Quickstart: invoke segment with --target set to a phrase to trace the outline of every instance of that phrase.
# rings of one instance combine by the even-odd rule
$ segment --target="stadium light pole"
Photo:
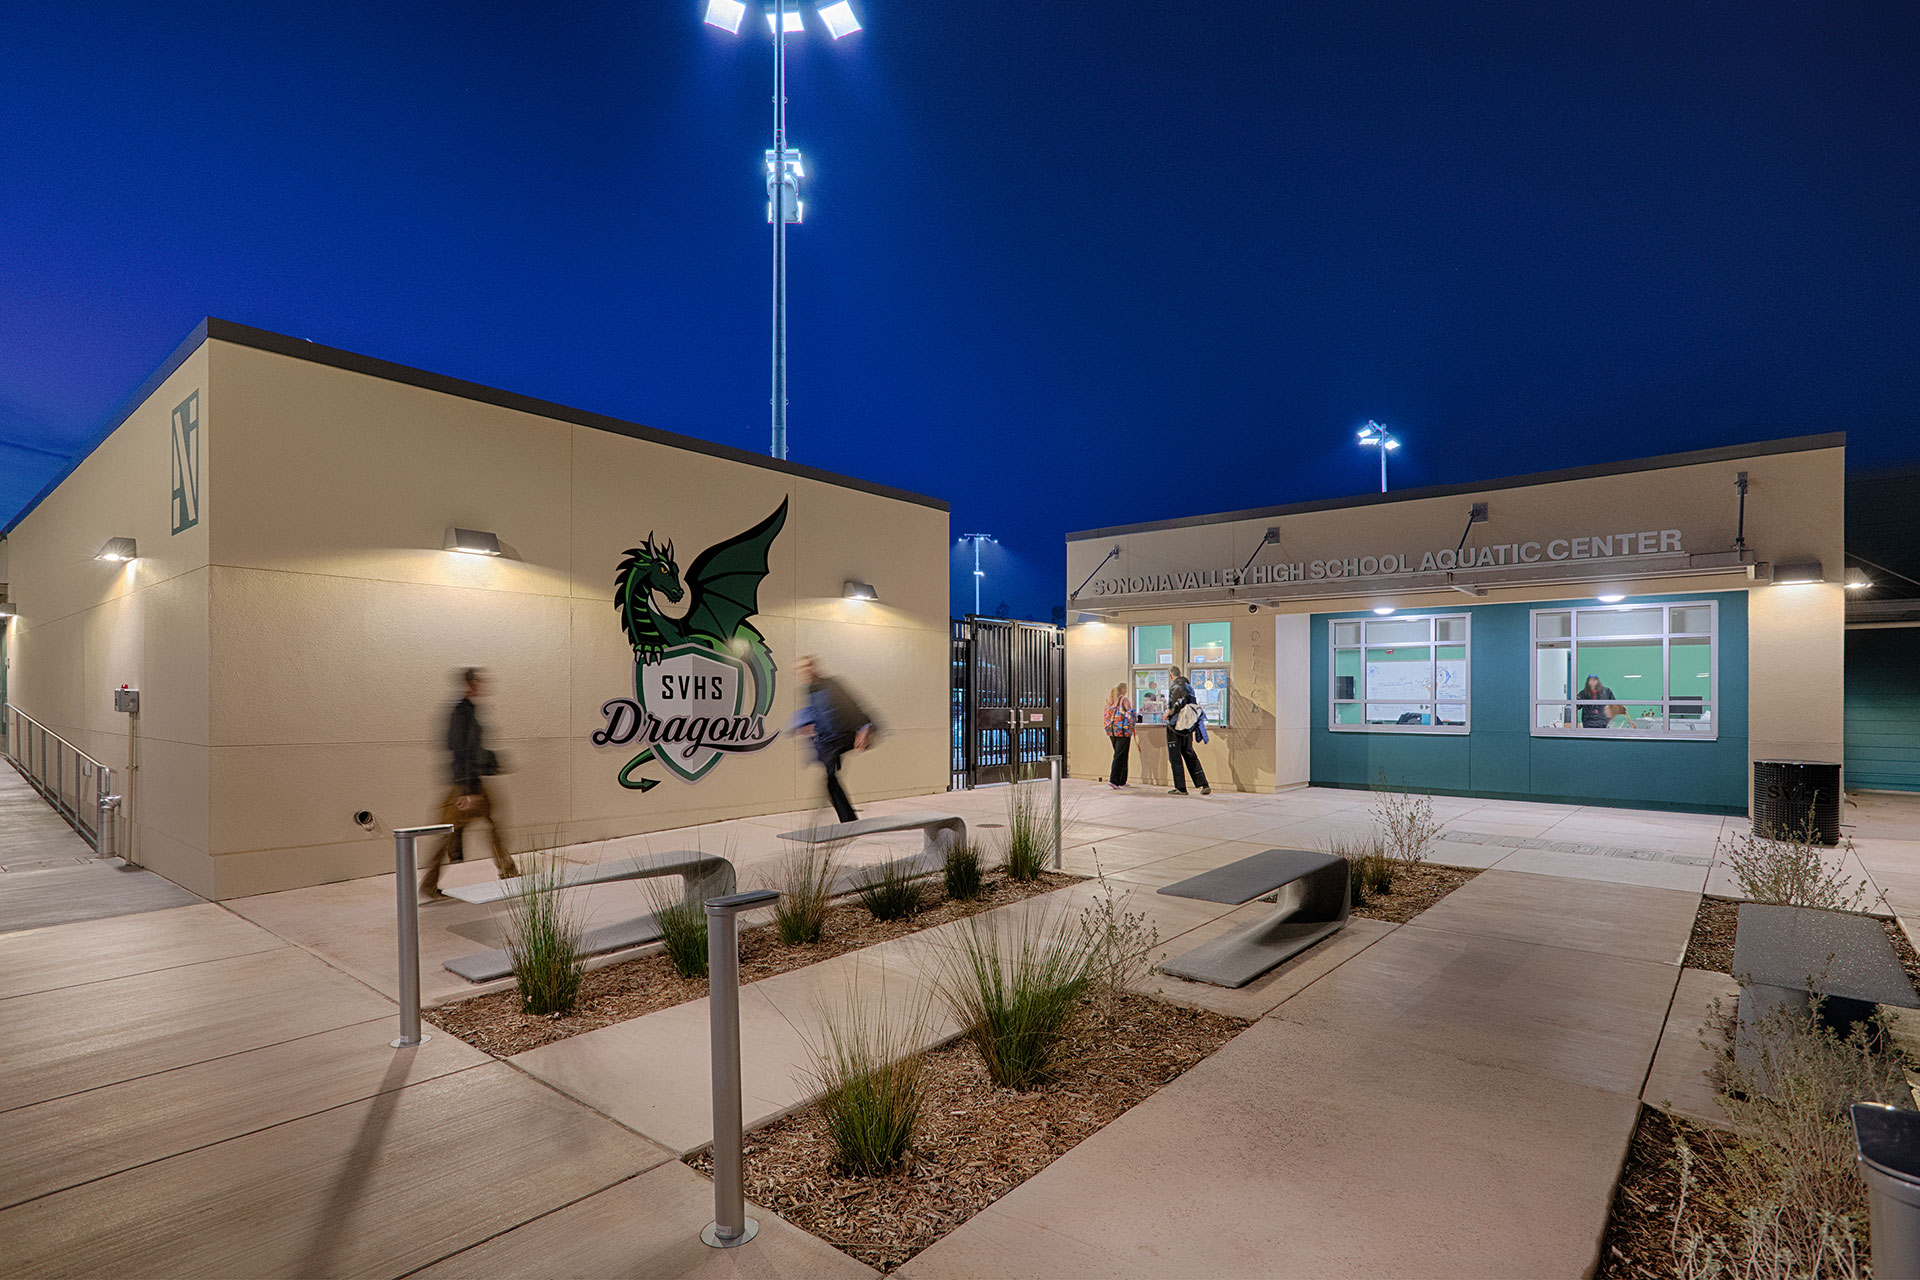
[[[1374,447],[1379,450],[1380,466],[1380,492],[1387,493],[1387,453],[1400,447],[1400,441],[1377,422],[1370,420],[1358,431],[1358,443],[1365,447]]]
[[[798,185],[805,176],[801,153],[786,146],[785,37],[806,31],[806,24],[798,0],[775,0],[765,13],[774,48],[774,147],[766,152],[767,216],[773,229],[772,326],[771,457],[784,460],[788,455],[787,411],[788,407],[787,225],[800,223],[804,212]],[[849,0],[823,0],[815,5],[815,14],[835,41],[862,29]],[[708,0],[704,22],[737,36],[749,7],[745,0]]]
[[[982,533],[961,535],[959,541],[973,543],[974,563],[973,574],[975,581],[976,598],[974,615],[978,616],[981,611],[981,585],[985,575],[980,566],[980,547],[982,542],[998,542],[993,536]]]

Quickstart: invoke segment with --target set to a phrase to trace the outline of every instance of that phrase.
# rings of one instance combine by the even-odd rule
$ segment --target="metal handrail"
[[[112,816],[120,799],[112,794],[112,770],[16,707],[6,706],[5,754],[31,786],[93,847],[97,855],[110,855],[113,849]],[[85,795],[90,780],[92,796]]]

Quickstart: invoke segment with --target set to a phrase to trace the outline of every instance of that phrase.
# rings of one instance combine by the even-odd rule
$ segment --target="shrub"
[[[584,960],[579,951],[583,926],[578,910],[567,901],[562,890],[565,865],[557,856],[534,861],[532,870],[524,876],[522,885],[505,901],[509,923],[507,949],[524,1013],[553,1016],[570,1011],[576,1003],[584,971]]]
[[[924,1054],[917,1049],[925,1017],[912,1015],[903,1029],[889,1022],[884,999],[871,1008],[860,1002],[858,990],[851,990],[844,1012],[823,1018],[824,1042],[813,1054],[812,1077],[822,1093],[819,1105],[840,1169],[854,1176],[874,1176],[896,1169],[910,1149],[927,1089]]]
[[[782,943],[789,945],[813,944],[820,940],[832,893],[838,859],[838,845],[830,842],[809,843],[783,858],[779,877],[781,897],[774,909],[776,933]]]
[[[1043,1082],[1067,1037],[1073,1017],[1094,976],[1098,958],[1096,945],[1079,928],[1053,928],[1056,922],[1035,911],[1019,922],[1014,940],[1005,942],[993,916],[970,916],[957,950],[948,953],[935,981],[940,996],[980,1051],[991,1080],[1002,1086],[1026,1091]]]
[[[977,849],[973,845],[957,843],[948,847],[945,857],[944,878],[947,897],[960,901],[969,901],[979,898],[983,888],[982,860]]]
[[[910,865],[890,861],[869,868],[856,884],[855,891],[860,901],[877,920],[905,920],[918,913],[923,905],[921,887],[915,880]]]
[[[1852,839],[1845,840],[1837,851],[1843,860],[1838,867],[1827,866],[1811,815],[1800,828],[1776,828],[1764,834],[1749,830],[1716,841],[1715,858],[1728,864],[1743,896],[1755,902],[1857,912],[1870,898],[1867,881],[1850,881],[1844,873],[1844,857],[1853,851]]]
[[[1909,1109],[1915,1105],[1884,1009],[1842,1035],[1824,1023],[1818,996],[1809,1010],[1778,1006],[1744,1030],[1716,1003],[1703,1037],[1716,1056],[1712,1075],[1723,1093],[1719,1100],[1734,1130],[1711,1177],[1696,1179],[1691,1151],[1682,1139],[1676,1151],[1684,1191],[1736,1226],[1731,1239],[1684,1223],[1685,1197],[1676,1211],[1672,1243],[1676,1258],[1695,1276],[1746,1276],[1857,1275],[1866,1251],[1866,1192],[1855,1167],[1855,1146],[1847,1108],[1855,1101],[1883,1102]],[[1755,1051],[1753,1069],[1742,1068],[1736,1060],[1736,1036],[1745,1036]]]
[[[1124,991],[1146,973],[1153,952],[1160,942],[1158,931],[1145,914],[1123,911],[1124,898],[1119,896],[1100,868],[1095,854],[1096,888],[1094,901],[1081,911],[1079,930],[1094,952],[1090,987],[1102,1017],[1111,1017]]]
[[[1423,862],[1439,832],[1439,824],[1435,817],[1432,797],[1392,790],[1385,770],[1381,768],[1376,786],[1376,798],[1371,811],[1376,827],[1377,842],[1386,857],[1409,863]]]
[[[655,879],[647,881],[649,898],[661,935],[665,953],[676,971],[683,978],[702,978],[708,976],[708,929],[704,903],[684,897]]]
[[[1350,901],[1353,907],[1362,906],[1373,897],[1390,893],[1399,863],[1384,852],[1378,837],[1366,839],[1336,839],[1329,845],[1329,852],[1346,860],[1349,865]]]
[[[1042,800],[1042,788],[1051,784],[1032,782],[1012,784],[1008,796],[1006,870],[1012,880],[1029,883],[1045,872],[1053,854],[1053,830],[1051,805]]]

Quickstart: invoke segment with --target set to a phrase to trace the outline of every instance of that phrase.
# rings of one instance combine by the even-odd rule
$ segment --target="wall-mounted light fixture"
[[[137,541],[131,537],[112,537],[107,540],[95,558],[99,560],[113,562],[127,562],[137,558]]]
[[[1775,585],[1803,585],[1825,582],[1824,565],[1818,561],[1776,563],[1773,568],[1773,581]]]
[[[845,581],[843,593],[844,598],[855,600],[877,601],[878,597],[875,588],[870,584],[849,579]]]
[[[18,610],[16,605],[10,603],[0,602],[0,619],[6,619],[18,616]]]
[[[1872,580],[1863,568],[1851,567],[1846,570],[1844,582],[1844,586],[1850,590],[1864,589],[1873,586]]]
[[[446,534],[444,550],[466,554],[495,556],[503,555],[497,535],[491,532],[449,527]]]
[[[1382,616],[1392,615],[1395,611],[1395,607],[1390,605],[1375,606],[1372,611],[1375,615]]]
[[[1625,598],[1624,594],[1618,593],[1610,593],[1597,596],[1599,602],[1605,604],[1617,604],[1622,602]]]

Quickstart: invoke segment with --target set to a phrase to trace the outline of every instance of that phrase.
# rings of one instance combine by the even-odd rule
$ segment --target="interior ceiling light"
[[[465,554],[496,556],[503,555],[498,536],[490,532],[449,527],[444,549]]]
[[[129,537],[113,537],[108,539],[96,556],[96,559],[113,562],[127,562],[138,558],[136,539]]]

